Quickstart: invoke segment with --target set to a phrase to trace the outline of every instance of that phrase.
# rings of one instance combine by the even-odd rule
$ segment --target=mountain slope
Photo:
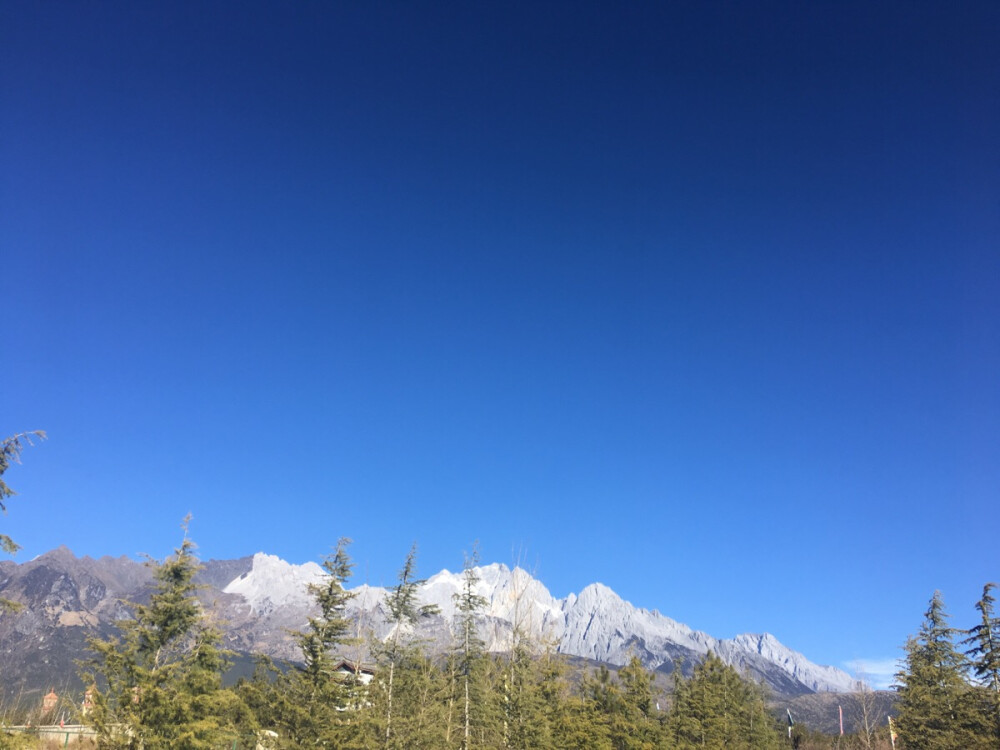
[[[565,654],[615,665],[625,664],[633,653],[648,667],[669,673],[677,663],[686,672],[710,650],[781,695],[847,691],[854,687],[851,677],[838,669],[816,665],[767,634],[742,636],[721,641],[652,610],[637,608],[600,583],[591,584],[578,594],[558,599],[522,569],[493,564],[479,567],[477,591],[487,602],[478,627],[489,649],[500,652],[509,647],[515,627],[541,645]],[[5,697],[76,685],[75,661],[85,656],[87,636],[112,632],[116,620],[129,616],[125,601],[147,601],[152,577],[146,565],[127,558],[78,558],[63,546],[26,563],[0,562],[0,596],[23,603],[22,612],[0,614],[0,672]],[[300,656],[290,632],[303,627],[312,608],[306,587],[325,575],[317,564],[294,565],[260,552],[251,558],[206,562],[198,580],[205,586],[199,596],[223,629],[225,647],[244,654],[263,653],[279,659],[296,660]],[[462,589],[462,574],[443,571],[429,578],[419,591],[423,603],[436,604],[442,612],[422,623],[419,634],[433,650],[449,647],[455,595]],[[350,608],[359,636],[385,637],[389,631],[385,588],[358,586]],[[365,657],[363,645],[347,656]]]
[[[805,656],[784,646],[770,634],[746,634],[722,641],[651,610],[637,608],[600,583],[589,585],[579,594],[556,600],[542,584],[518,567],[513,570],[499,563],[476,568],[479,579],[476,592],[486,600],[480,629],[490,650],[507,649],[514,624],[538,642],[553,645],[559,652],[621,666],[635,653],[648,668],[671,670],[674,662],[692,663],[711,651],[781,693],[840,692],[854,690],[854,680],[840,669],[813,664]],[[321,579],[323,570],[311,563],[297,567],[271,556],[255,554],[252,569],[225,587],[224,592],[242,595],[253,610],[270,613],[283,607],[286,615],[298,608],[305,617],[302,596],[306,583]],[[441,614],[422,626],[422,637],[442,645],[449,638],[449,624],[455,613],[454,597],[462,588],[462,574],[443,571],[429,578],[419,592],[423,603],[438,605]],[[381,638],[389,631],[384,607],[385,589],[362,585],[351,605],[356,617]]]

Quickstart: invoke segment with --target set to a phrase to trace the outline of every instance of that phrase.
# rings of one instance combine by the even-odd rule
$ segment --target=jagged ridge
[[[481,629],[489,648],[500,651],[507,647],[514,624],[537,640],[553,645],[559,652],[621,666],[635,653],[648,668],[671,668],[674,661],[701,658],[710,650],[756,679],[765,681],[780,692],[845,692],[855,689],[855,682],[847,673],[833,667],[816,665],[769,634],[745,634],[724,641],[670,619],[655,610],[636,608],[600,582],[589,585],[579,594],[556,600],[543,584],[522,569],[494,563],[476,568],[479,579],[476,592],[486,600]],[[297,609],[303,621],[308,607],[306,585],[323,579],[323,570],[313,563],[298,566],[258,552],[249,571],[227,585],[223,592],[241,595],[254,613],[267,614],[283,611],[286,620]],[[462,589],[462,575],[444,570],[428,579],[419,592],[423,603],[438,605],[441,615],[423,627],[423,635],[433,642],[443,643],[449,638],[449,626],[455,612],[454,595]],[[355,616],[382,637],[386,634],[385,589],[363,585],[353,590],[357,595],[352,603]]]
[[[603,584],[593,583],[578,594],[558,599],[524,570],[496,564],[479,567],[477,592],[488,601],[479,629],[490,650],[508,649],[515,625],[538,642],[569,655],[621,666],[635,653],[648,666],[668,673],[678,661],[686,672],[711,649],[755,679],[765,682],[777,693],[786,695],[854,689],[852,678],[836,668],[818,666],[766,633],[719,640],[651,610],[636,608]],[[4,676],[3,691],[8,695],[75,683],[75,661],[84,653],[87,634],[111,632],[116,620],[129,615],[123,601],[146,601],[152,580],[147,566],[128,558],[76,558],[70,550],[61,547],[23,564],[0,561],[0,595],[24,604],[23,611],[0,618],[0,671]],[[252,558],[206,562],[199,578],[206,586],[200,596],[224,631],[226,647],[243,654],[262,653],[281,659],[296,660],[301,656],[290,632],[304,627],[313,607],[306,587],[325,575],[317,564],[294,565],[260,552]],[[429,579],[421,590],[422,601],[439,605],[442,613],[421,625],[420,636],[432,648],[445,649],[452,644],[453,597],[462,587],[462,574],[443,571]],[[358,633],[385,637],[389,631],[385,589],[360,585],[351,606]],[[356,654],[344,654],[362,659],[362,646]]]

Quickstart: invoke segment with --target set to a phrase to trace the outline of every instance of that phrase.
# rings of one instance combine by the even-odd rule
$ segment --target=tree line
[[[803,750],[830,750],[849,747],[883,750],[997,750],[1000,746],[1000,621],[995,612],[995,583],[988,583],[974,606],[978,616],[975,625],[965,630],[951,627],[940,591],[933,594],[918,633],[908,638],[893,688],[896,698],[892,722],[886,725],[884,716],[874,716],[870,690],[865,686],[853,696],[860,724],[853,740],[825,736],[797,727],[791,732],[793,745]]]
[[[951,628],[940,592],[934,592],[918,634],[906,640],[904,664],[896,676],[899,699],[898,732],[911,750],[948,750],[952,749],[985,750],[1000,748],[1000,619],[995,614],[994,583],[987,583],[975,608],[979,616],[977,624],[967,630]]]
[[[477,556],[467,557],[455,603],[451,648],[431,655],[416,635],[419,621],[437,611],[420,603],[415,548],[411,549],[385,601],[390,629],[386,637],[365,639],[371,664],[341,658],[358,644],[359,632],[347,609],[355,594],[346,588],[353,569],[347,538],[322,563],[327,576],[309,588],[317,612],[295,636],[302,660],[296,665],[278,665],[260,656],[253,676],[224,688],[222,678],[228,662],[219,634],[196,599],[194,546],[187,538],[164,563],[153,563],[156,587],[148,605],[133,605],[133,618],[121,622],[118,636],[91,639],[92,657],[82,666],[85,680],[96,687],[87,719],[99,732],[99,747],[134,750],[254,747],[263,736],[274,749],[311,747],[380,750],[450,748],[644,750],[748,750],[842,748],[917,750],[975,750],[1000,747],[1000,652],[991,583],[976,606],[981,620],[967,632],[950,628],[939,593],[933,597],[919,633],[908,640],[897,682],[897,717],[892,729],[864,703],[872,691],[864,689],[854,696],[861,721],[852,736],[827,738],[776,717],[769,709],[766,691],[710,652],[687,678],[675,667],[670,691],[659,690],[652,673],[635,656],[621,670],[572,668],[564,657],[534,640],[516,620],[508,652],[488,653],[478,631],[487,601],[478,594]]]
[[[764,690],[711,653],[687,679],[675,668],[672,693],[664,694],[654,684],[654,675],[636,657],[619,670],[572,670],[563,656],[537,643],[516,624],[509,652],[488,653],[478,631],[486,600],[476,593],[479,581],[474,554],[465,561],[461,589],[455,596],[452,646],[446,653],[430,654],[416,636],[416,624],[436,610],[420,605],[415,549],[411,549],[385,602],[390,628],[387,637],[369,640],[370,666],[342,660],[341,653],[357,644],[356,625],[347,612],[353,593],[346,588],[353,567],[345,538],[323,562],[326,578],[310,586],[316,613],[295,636],[302,661],[285,669],[260,656],[253,676],[226,688],[222,682],[228,659],[219,632],[197,600],[195,546],[186,538],[171,557],[153,565],[155,588],[148,604],[132,604],[132,618],[120,622],[117,636],[90,639],[91,657],[81,664],[81,675],[92,690],[86,720],[98,731],[98,747],[119,750],[193,750],[255,746],[259,742],[278,748],[349,748],[358,750],[516,748],[621,750],[718,748],[769,750],[782,747],[783,728],[768,710]]]
[[[487,601],[477,593],[477,555],[467,556],[456,604],[452,647],[446,654],[429,655],[415,635],[417,622],[435,611],[419,603],[415,548],[411,549],[386,600],[391,627],[387,638],[367,638],[373,669],[337,658],[361,637],[346,611],[354,594],[346,586],[353,568],[345,538],[323,562],[326,578],[308,588],[318,611],[295,636],[302,662],[284,669],[260,656],[253,677],[228,688],[222,683],[232,655],[221,646],[221,632],[198,601],[195,575],[200,567],[185,526],[184,542],[164,562],[150,561],[156,584],[148,604],[130,603],[132,617],[119,622],[116,636],[90,638],[91,656],[80,663],[83,682],[90,686],[84,718],[98,733],[98,747],[113,750],[201,750],[268,745],[277,749],[314,747],[377,750],[455,748],[642,750],[746,750],[844,748],[915,750],[1000,750],[1000,619],[995,614],[994,582],[986,585],[976,607],[978,622],[967,631],[950,627],[940,592],[934,592],[918,634],[908,639],[894,688],[898,697],[895,725],[882,726],[866,686],[854,696],[861,722],[853,737],[823,737],[789,721],[787,729],[768,711],[765,691],[710,652],[687,679],[676,667],[669,695],[656,688],[653,675],[636,657],[615,673],[603,666],[594,671],[571,669],[565,658],[533,640],[516,616],[508,652],[488,653],[477,628]],[[0,440],[0,511],[13,492],[1,478],[32,438],[45,439],[41,431]],[[0,534],[0,547],[11,553],[17,547],[9,537]],[[17,745],[16,739],[0,731],[0,748]],[[0,599],[0,613],[14,605]]]

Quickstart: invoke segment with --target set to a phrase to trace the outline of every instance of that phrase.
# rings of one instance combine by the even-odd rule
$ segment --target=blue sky
[[[485,561],[522,559],[559,597],[600,580],[628,599],[721,637],[764,629],[821,663],[893,659],[937,587],[964,626],[984,583],[1000,576],[995,531],[1000,483],[1000,104],[1000,7],[993,3],[562,3],[1,3],[0,8],[0,287],[4,301],[2,434],[45,428],[51,437],[5,477],[19,493],[2,523],[30,557],[63,543],[79,554],[168,554],[187,511],[204,557],[228,558],[264,550],[297,563],[320,557],[343,535],[354,538],[358,580],[389,583],[415,539],[424,573],[457,566],[477,538]]]

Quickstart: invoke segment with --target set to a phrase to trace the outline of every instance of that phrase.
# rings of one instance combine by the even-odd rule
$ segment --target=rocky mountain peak
[[[509,649],[513,631],[528,635],[535,643],[550,645],[562,653],[622,666],[635,655],[648,667],[669,670],[679,661],[687,669],[711,650],[755,679],[765,681],[780,694],[853,690],[855,682],[842,670],[814,664],[769,634],[745,634],[721,641],[654,611],[635,607],[603,583],[590,584],[579,593],[558,599],[526,570],[494,563],[476,568],[475,593],[488,602],[479,616],[480,635],[492,650]],[[0,595],[26,604],[25,612],[0,619],[0,667],[5,675],[39,668],[26,666],[33,652],[62,642],[66,656],[62,680],[73,673],[72,658],[78,658],[89,630],[107,630],[130,613],[121,601],[143,601],[150,592],[151,570],[143,563],[127,558],[77,558],[64,546],[21,565],[7,561],[0,566]],[[206,563],[198,579],[209,588],[201,597],[226,625],[227,646],[238,651],[264,653],[281,660],[300,657],[291,632],[303,628],[314,609],[308,585],[322,582],[326,574],[318,563],[293,564],[260,551],[251,558]],[[438,605],[441,614],[421,622],[419,635],[431,648],[448,648],[452,641],[457,596],[465,585],[464,573],[443,570],[428,579],[418,592],[422,603]],[[347,609],[357,624],[357,634],[385,638],[390,631],[383,587],[357,586]]]
[[[253,556],[251,569],[234,579],[222,589],[224,593],[240,595],[249,603],[252,611],[258,614],[266,614],[277,608],[289,608],[306,609],[312,603],[308,588],[309,584],[321,582],[325,574],[321,566],[313,562],[308,562],[302,565],[294,565],[272,555],[259,552]]]

